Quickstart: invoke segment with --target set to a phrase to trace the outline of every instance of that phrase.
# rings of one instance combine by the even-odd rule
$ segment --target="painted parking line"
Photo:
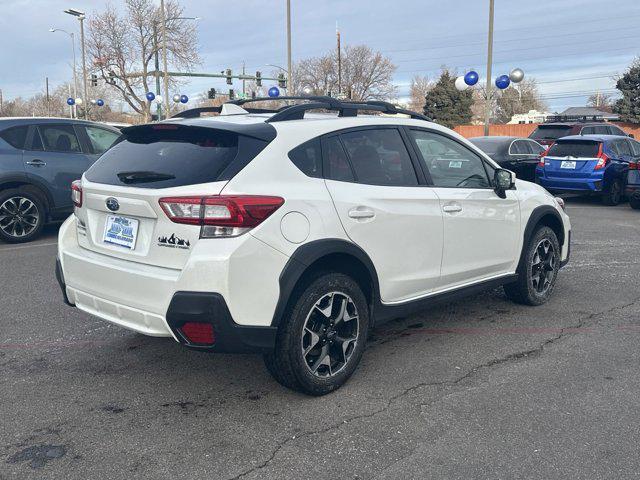
[[[57,245],[57,242],[50,242],[48,243],[43,243],[28,245],[12,247],[4,248],[0,248],[0,253],[19,250],[41,247]]]

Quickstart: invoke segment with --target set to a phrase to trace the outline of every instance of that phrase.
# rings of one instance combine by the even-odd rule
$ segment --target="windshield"
[[[529,138],[543,140],[554,140],[567,135],[571,131],[572,127],[568,125],[539,125],[529,137]]]

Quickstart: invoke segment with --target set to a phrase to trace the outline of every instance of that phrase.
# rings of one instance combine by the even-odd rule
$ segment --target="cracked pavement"
[[[0,245],[1,312],[0,363],[0,478],[214,478],[219,479],[313,478],[582,479],[637,478],[639,470],[640,326],[640,214],[627,206],[602,207],[595,200],[569,199],[567,203],[573,226],[572,260],[561,272],[552,301],[540,307],[524,307],[509,302],[498,288],[376,328],[357,374],[339,391],[319,399],[284,390],[269,377],[258,356],[209,355],[182,349],[170,340],[145,337],[106,324],[62,304],[53,272],[56,227],[49,227],[44,238],[27,246]]]

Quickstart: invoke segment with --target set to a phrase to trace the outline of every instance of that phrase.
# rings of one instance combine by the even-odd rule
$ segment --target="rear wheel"
[[[560,264],[560,246],[555,233],[551,228],[543,226],[535,232],[525,247],[524,258],[518,270],[518,277],[517,281],[504,286],[504,291],[509,298],[518,303],[533,305],[541,305],[548,300],[554,288]]]
[[[631,198],[629,201],[631,208],[636,209],[640,209],[640,198],[636,197],[637,198]]]
[[[603,204],[609,206],[615,206],[619,204],[622,200],[623,196],[623,189],[622,184],[619,180],[615,180],[611,185],[607,191],[603,193],[602,200]]]
[[[41,232],[45,222],[46,212],[43,201],[35,194],[29,191],[23,191],[15,189],[11,189],[0,193],[0,239],[12,243],[21,243],[30,241],[38,237]]]
[[[297,293],[293,301],[293,305],[283,320],[278,333],[274,352],[263,357],[267,368],[277,381],[287,387],[311,395],[324,395],[338,388],[348,380],[355,370],[363,353],[369,325],[369,313],[366,299],[359,286],[352,278],[340,273],[329,273],[321,276]]]

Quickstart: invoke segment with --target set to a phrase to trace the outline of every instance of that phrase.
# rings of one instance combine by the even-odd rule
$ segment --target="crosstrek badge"
[[[163,247],[185,249],[190,249],[190,244],[189,240],[186,240],[176,236],[175,234],[171,234],[168,238],[167,236],[162,236],[158,237],[158,245]]]

